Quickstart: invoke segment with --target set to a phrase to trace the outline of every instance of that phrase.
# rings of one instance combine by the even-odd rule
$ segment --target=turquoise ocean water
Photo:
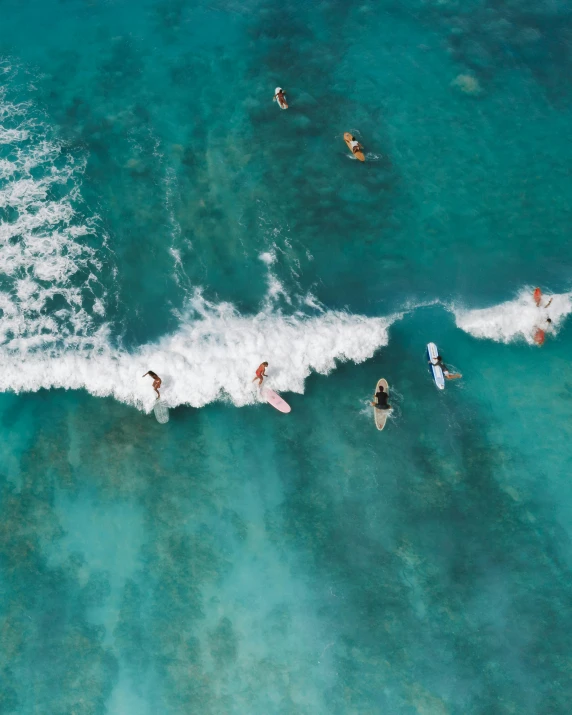
[[[0,37],[0,713],[61,715],[296,714],[472,715],[569,713],[572,699],[572,490],[570,486],[572,397],[571,197],[572,13],[567,3],[538,0],[365,2],[246,0],[135,2],[129,0],[4,0]],[[439,393],[427,370],[424,347],[431,339],[464,376]],[[260,361],[269,361],[269,382],[293,407],[287,416],[260,402],[250,381]],[[384,432],[376,432],[369,402],[378,378],[388,378],[394,409]],[[160,373],[171,421],[158,425],[148,368]],[[363,166],[347,155],[343,132],[355,132],[367,151]],[[282,113],[272,101],[275,86],[286,88],[291,108]],[[549,316],[553,321],[541,350],[531,339]],[[540,309],[531,300],[536,284],[546,293]]]

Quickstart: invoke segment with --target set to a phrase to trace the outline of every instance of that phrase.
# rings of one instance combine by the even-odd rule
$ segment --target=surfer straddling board
[[[363,153],[363,148],[360,143],[356,140],[354,136],[347,131],[344,135],[344,140],[349,148],[352,152],[356,159],[363,162],[365,161],[365,157]]]
[[[381,431],[384,429],[388,415],[391,410],[391,406],[388,401],[388,395],[389,387],[387,381],[383,378],[378,381],[376,388],[376,392],[374,396],[374,400],[371,404],[374,408],[374,418],[377,429]]]

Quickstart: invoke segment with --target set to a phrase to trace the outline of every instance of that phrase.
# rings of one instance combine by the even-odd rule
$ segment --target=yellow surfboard
[[[351,146],[351,141],[353,140],[353,136],[349,133],[347,131],[344,135],[344,139],[348,147],[352,153],[358,160],[363,162],[365,161],[365,157],[362,151],[354,152]]]

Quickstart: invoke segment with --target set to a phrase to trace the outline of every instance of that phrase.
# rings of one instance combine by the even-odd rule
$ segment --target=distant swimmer
[[[446,366],[443,361],[441,356],[438,354],[434,361],[429,361],[433,363],[431,364],[437,365],[441,367],[444,377],[449,380],[458,379],[462,378],[462,375],[459,373],[451,373]]]
[[[391,409],[391,405],[389,405],[388,400],[388,393],[384,391],[383,385],[379,385],[378,391],[374,397],[375,401],[371,403],[374,407],[378,409],[385,410]]]
[[[268,366],[268,362],[264,362],[257,368],[256,373],[256,375],[252,382],[258,380],[259,387],[261,385],[262,385],[263,380],[266,375],[266,369]]]
[[[156,391],[157,395],[157,399],[160,399],[159,387],[161,386],[162,382],[161,378],[154,372],[150,370],[142,376],[144,377],[148,375],[153,379],[153,389]]]
[[[540,346],[544,345],[546,335],[544,330],[541,328],[537,328],[533,337],[535,343]],[[548,326],[551,326],[552,322],[551,318],[547,318],[546,322],[548,323]]]

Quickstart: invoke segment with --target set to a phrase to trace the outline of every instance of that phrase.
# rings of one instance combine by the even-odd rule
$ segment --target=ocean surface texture
[[[572,53],[572,10],[564,0],[320,0],[3,0],[0,27],[0,714],[12,715],[569,715],[572,705],[572,240]],[[463,378],[437,391],[424,353],[430,340]],[[285,415],[266,404],[251,380],[263,359],[269,362],[268,382],[293,408]],[[388,379],[393,410],[383,433],[376,430],[370,401],[380,377]],[[150,369],[160,374],[169,423],[157,422]],[[365,146],[366,163],[354,160],[342,139],[348,130]],[[272,100],[276,86],[284,87],[291,108],[282,112]],[[533,340],[539,328],[547,334],[541,348]],[[536,285],[544,292],[538,308],[532,298]]]

